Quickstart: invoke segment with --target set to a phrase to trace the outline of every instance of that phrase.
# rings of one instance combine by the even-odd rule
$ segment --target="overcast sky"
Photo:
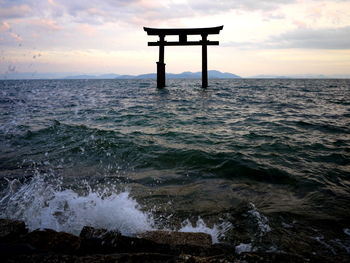
[[[147,42],[157,39],[147,35],[142,26],[163,28],[176,27],[208,27],[224,25],[224,28],[219,35],[210,35],[209,40],[219,40],[221,45],[208,47],[208,68],[245,76],[261,74],[350,74],[350,0],[192,0],[21,0],[0,0],[0,73],[23,72],[53,72],[137,74],[155,72],[158,55],[158,47],[147,47]],[[201,47],[165,47],[165,61],[168,72],[201,71]]]

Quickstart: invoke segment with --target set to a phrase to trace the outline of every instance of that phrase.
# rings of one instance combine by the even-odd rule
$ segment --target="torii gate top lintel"
[[[207,45],[219,45],[219,41],[209,41],[207,38],[209,34],[219,34],[223,27],[224,26],[216,26],[218,27],[198,28],[154,28],[144,27],[144,31],[146,31],[148,35],[159,35],[159,41],[153,42],[148,42],[148,46],[159,46],[159,60],[157,63],[157,87],[160,88],[165,87],[165,74],[164,51],[164,46],[183,46],[187,45],[189,46],[198,45],[202,45],[202,87],[205,88],[208,86],[207,61]],[[179,35],[179,41],[165,41],[165,37],[168,35]],[[188,35],[201,35],[202,39],[197,41],[188,41],[187,38]]]
[[[223,26],[217,26],[219,27],[199,28],[154,28],[144,27],[144,29],[147,33],[149,35],[180,35],[184,34],[188,35],[192,35],[213,34],[218,34],[221,32],[219,31],[223,29]]]

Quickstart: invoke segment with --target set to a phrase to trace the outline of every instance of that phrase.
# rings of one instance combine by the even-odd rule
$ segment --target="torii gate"
[[[159,46],[159,60],[157,63],[157,87],[161,88],[165,87],[165,74],[164,51],[164,46],[174,46],[197,45],[202,45],[202,87],[204,88],[208,87],[208,80],[207,57],[207,45],[219,45],[219,41],[211,41],[207,40],[208,34],[219,34],[223,27],[222,25],[217,27],[205,28],[176,28],[166,29],[150,28],[144,27],[144,29],[148,35],[159,35],[159,41],[155,42],[148,42],[148,46]],[[196,41],[187,41],[187,35],[202,35],[202,40]],[[179,35],[179,41],[165,41],[165,35]]]

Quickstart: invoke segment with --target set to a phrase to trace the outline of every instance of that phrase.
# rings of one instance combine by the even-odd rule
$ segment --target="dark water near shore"
[[[118,229],[127,234],[157,228],[180,229],[184,231],[206,231],[223,241],[231,242],[238,247],[256,250],[283,250],[302,240],[310,240],[309,245],[315,251],[334,254],[350,253],[350,80],[211,80],[208,90],[201,89],[199,80],[169,80],[167,89],[156,90],[154,80],[50,80],[0,81],[0,216],[25,220],[30,228],[46,227],[77,233],[83,225]]]

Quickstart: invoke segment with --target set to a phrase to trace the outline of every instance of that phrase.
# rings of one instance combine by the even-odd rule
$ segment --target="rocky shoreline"
[[[117,231],[109,231],[86,226],[82,229],[79,236],[63,232],[59,232],[49,229],[42,229],[29,232],[24,222],[6,219],[0,219],[0,253],[2,262],[82,262],[86,263],[93,262],[196,262],[219,262],[223,263],[230,262],[240,263],[259,262],[329,262],[329,258],[310,257],[306,259],[300,256],[286,253],[266,252],[248,252],[236,253],[235,247],[229,244],[212,244],[211,236],[204,233],[192,233],[161,231],[149,231],[134,237],[125,236]],[[348,262],[349,258],[333,258],[334,262]]]

